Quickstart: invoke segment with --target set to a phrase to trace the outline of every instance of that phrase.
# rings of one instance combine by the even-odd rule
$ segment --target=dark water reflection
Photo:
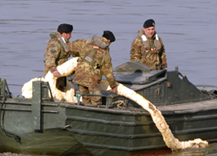
[[[135,1],[125,0],[112,0],[108,1],[104,0],[60,0],[0,0],[0,78],[6,79],[9,84],[9,87],[14,96],[21,95],[21,88],[24,83],[35,77],[43,76],[43,57],[50,31],[55,31],[58,25],[65,22],[73,24],[74,27],[73,36],[70,41],[77,39],[90,38],[95,34],[99,36],[102,35],[102,31],[107,29],[113,31],[117,39],[111,46],[111,53],[113,66],[115,67],[129,60],[130,56],[129,53],[131,44],[133,40],[137,35],[137,31],[141,28],[145,20],[151,18],[155,19],[157,32],[162,38],[165,45],[168,62],[168,70],[174,70],[175,66],[178,66],[181,73],[186,74],[191,83],[198,84],[217,85],[217,77],[216,73],[217,65],[216,61],[217,59],[216,51],[217,25],[216,17],[217,13],[217,1],[211,0],[181,0],[183,1],[159,0],[148,1],[140,0]],[[203,152],[191,151],[187,151],[170,154],[171,156],[186,155],[195,155],[200,153],[211,156],[210,150],[216,153],[215,146]]]

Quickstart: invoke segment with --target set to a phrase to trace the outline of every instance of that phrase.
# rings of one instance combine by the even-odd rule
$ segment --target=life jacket
[[[83,58],[81,56],[82,61],[83,63],[83,61],[88,63],[89,65],[93,66],[94,64],[94,60],[96,53],[99,48],[105,49],[109,49],[108,48],[109,45],[104,42],[99,38],[97,36],[93,36],[92,41],[94,41],[88,44],[89,46],[93,46],[92,47]]]
[[[153,47],[151,47],[149,39],[147,39],[147,38],[143,32],[143,30],[141,30],[139,31],[139,35],[140,37],[142,42],[142,46],[141,51],[142,55],[144,55],[148,53],[159,53],[161,51],[162,45],[160,42],[159,38],[157,34],[155,34],[154,43],[152,46]]]
[[[59,32],[55,31],[50,34],[51,39],[54,38],[56,38],[57,39],[59,43],[62,47],[64,51],[64,53],[60,54],[59,60],[62,59],[66,58],[67,56],[67,59],[70,55],[69,48],[67,44],[66,44],[62,38],[61,34]]]
[[[46,75],[49,70],[56,70],[56,66],[60,65],[67,61],[69,56],[70,56],[69,48],[67,44],[67,42],[66,44],[62,38],[62,36],[59,32],[55,31],[50,34],[51,39],[47,42],[49,42],[47,46],[46,51],[44,55],[45,58],[44,63],[45,61],[44,71],[44,75]],[[55,43],[55,46],[60,46],[60,51],[58,55],[59,55],[57,59],[56,58],[55,62],[51,61],[51,57],[53,54],[52,48],[49,47],[51,47],[50,43]],[[55,42],[52,42],[53,41]],[[56,45],[57,44],[59,45]]]
[[[91,42],[87,45],[93,48],[90,48],[89,53],[88,51],[84,57],[79,57],[81,58],[77,61],[80,62],[85,62],[89,64],[92,68],[93,73],[99,76],[100,78],[102,75],[103,74],[98,74],[94,71],[97,69],[100,69],[100,64],[96,64],[95,61],[94,61],[97,50],[101,48],[107,50],[109,49],[109,44],[105,42],[102,39],[98,38],[95,34],[92,39],[92,42]],[[103,62],[105,57],[103,55],[103,59],[100,61]]]

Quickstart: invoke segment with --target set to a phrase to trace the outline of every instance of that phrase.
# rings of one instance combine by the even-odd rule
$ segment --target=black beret
[[[63,33],[68,33],[72,32],[73,28],[73,26],[72,25],[63,23],[64,24],[60,24],[57,29],[58,32],[62,34]]]
[[[155,21],[153,19],[149,19],[145,21],[143,25],[144,28],[153,27],[151,26],[155,27]]]
[[[109,40],[111,41],[109,42],[114,42],[115,41],[115,37],[113,33],[112,32],[107,30],[108,31],[104,31],[103,35],[101,36],[104,37]]]

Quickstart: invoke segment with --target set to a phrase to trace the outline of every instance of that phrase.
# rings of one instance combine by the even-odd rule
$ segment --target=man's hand
[[[60,72],[59,74],[58,70],[56,70],[52,72],[53,76],[55,77],[59,77],[60,76]]]
[[[111,92],[116,93],[117,93],[117,89],[119,84],[116,84],[116,86],[110,90]]]

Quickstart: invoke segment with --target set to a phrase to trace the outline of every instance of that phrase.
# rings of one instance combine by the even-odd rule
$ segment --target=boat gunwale
[[[135,115],[133,116],[140,115],[146,115],[150,116],[150,115],[146,110],[142,108],[126,107],[126,109],[111,107],[106,108],[106,105],[95,106],[90,104],[86,105],[82,104],[78,105],[77,103],[59,102],[49,101],[42,101],[42,106],[45,107],[45,106],[52,107],[63,107],[71,109],[74,108],[76,109],[87,110],[98,112],[103,112],[116,114]],[[195,102],[181,103],[170,105],[160,106],[156,106],[162,113],[163,115],[186,114],[192,114],[200,112],[211,111],[217,110],[217,99],[212,99],[210,100],[199,101]],[[0,104],[13,105],[17,105],[26,106],[30,107],[32,102],[31,99],[18,99],[8,98],[3,102],[0,101]],[[0,109],[4,110],[8,109],[2,108]],[[18,100],[17,102],[15,101]]]

